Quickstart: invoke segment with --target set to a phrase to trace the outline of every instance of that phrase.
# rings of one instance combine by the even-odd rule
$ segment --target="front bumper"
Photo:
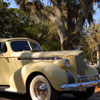
[[[98,74],[96,75],[92,75],[82,76],[78,75],[77,78],[79,81],[79,83],[65,84],[60,87],[62,90],[63,91],[67,91],[80,90],[83,88],[91,87],[95,86],[99,86],[100,88],[100,84],[99,75]],[[95,78],[95,81],[83,82],[81,80],[83,78],[85,79],[88,78],[86,79]]]

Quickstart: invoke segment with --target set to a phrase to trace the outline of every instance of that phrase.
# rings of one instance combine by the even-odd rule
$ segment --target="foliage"
[[[96,64],[97,58],[97,52],[99,51],[100,52],[100,24],[95,24],[97,25],[91,24],[88,28],[88,30],[84,33],[82,35],[81,41],[80,41],[83,48],[81,49],[83,49],[85,58],[88,59],[93,63],[95,62]],[[98,58],[99,60],[99,55],[100,55],[99,53]]]
[[[96,52],[94,51],[100,50],[100,24],[95,25],[91,24],[93,25],[89,26],[89,30],[88,28],[89,34],[88,38],[89,42],[89,47],[91,50],[91,52]]]
[[[88,38],[89,38],[89,35],[88,34],[84,32],[81,36],[80,43],[81,46],[84,53],[83,52],[84,58],[85,59],[89,59],[87,60],[91,61],[92,65],[95,61],[96,63],[96,52],[92,52],[90,48],[88,47],[90,46]]]
[[[39,19],[34,15],[34,18],[32,14],[32,18],[31,19],[31,15],[29,15],[19,9],[9,8],[7,7],[10,5],[4,2],[0,4],[0,37],[28,37],[32,39],[37,40],[42,46],[44,50],[58,50],[60,49],[59,38],[57,34],[57,32],[54,25],[50,21],[46,20],[47,21],[42,21]]]
[[[83,26],[86,20],[90,23],[89,24],[93,21],[93,16],[94,12],[93,7],[94,2],[100,2],[99,0],[50,0],[51,4],[52,5],[44,5],[42,1],[44,0],[14,0],[21,6],[19,7],[25,11],[25,12],[29,12],[30,11],[35,14],[40,18],[46,17],[44,18],[46,18],[54,23],[58,32],[58,33],[60,40],[61,47],[62,51],[64,49],[75,49],[73,48],[77,45],[79,45],[80,35],[82,32]]]
[[[76,45],[79,45],[79,39],[81,42],[81,44],[85,46],[85,43],[88,43],[88,41],[84,39],[88,37],[84,34],[87,37],[82,38],[81,40],[81,35],[84,23],[86,19],[90,24],[93,20],[93,16],[92,15],[94,14],[93,5],[94,0],[93,1],[89,0],[88,1],[84,0],[85,1],[77,0],[51,0],[52,4],[50,5],[45,5],[39,0],[32,0],[31,2],[27,0],[16,0],[17,3],[20,4],[20,8],[24,9],[22,10],[18,9],[8,8],[9,4],[2,2],[0,4],[0,36],[3,37],[28,37],[37,40],[41,44],[45,51],[46,50],[60,50],[60,46],[63,49],[70,49],[75,48]],[[89,54],[88,49],[84,49],[88,56]],[[87,47],[90,47],[88,46],[90,45],[86,44]],[[84,40],[84,44],[82,41]],[[58,35],[57,33],[58,31]],[[60,38],[60,42],[59,40]]]
[[[18,35],[20,31],[23,35],[24,31],[23,33],[23,21],[27,21],[26,20],[27,17],[23,16],[23,18],[21,14],[22,10],[20,13],[20,10],[11,8],[8,8],[9,4],[8,4],[4,2],[1,4],[0,5],[0,33],[1,37],[9,37],[16,36],[17,33]]]
[[[90,52],[88,47],[89,47],[87,39],[87,34],[86,33],[82,34],[82,36],[80,42],[81,47],[82,45],[82,49],[84,52],[84,57],[85,59],[89,59],[90,61],[91,56],[91,52]]]
[[[26,38],[27,37],[28,37],[38,41],[42,46],[43,50],[50,50],[48,51],[53,50],[60,50],[60,47],[59,38],[55,29],[54,25],[52,23],[45,21],[47,22],[43,22],[35,23],[30,26],[24,28],[26,32],[26,34],[24,34]]]

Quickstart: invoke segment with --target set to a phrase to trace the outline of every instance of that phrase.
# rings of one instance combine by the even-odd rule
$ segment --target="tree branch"
[[[50,20],[54,22],[54,17],[55,17],[53,13],[54,12],[52,12],[48,10],[43,6],[41,2],[40,3],[36,1],[37,2],[31,3],[33,2],[29,2],[25,5],[27,5],[27,7],[29,7],[32,12],[36,12],[35,11],[39,13],[40,13],[45,16]]]
[[[80,2],[80,7],[79,16],[77,20],[76,26],[75,27],[74,32],[71,33],[74,35],[78,33],[82,33],[82,28],[84,23],[84,19],[86,19],[87,18],[90,11],[92,9],[94,0],[84,0],[82,1],[80,0],[81,4]]]
[[[55,9],[55,13],[56,17],[59,17],[57,18],[61,19],[62,13],[61,4],[62,0],[51,0],[51,2],[52,2]]]

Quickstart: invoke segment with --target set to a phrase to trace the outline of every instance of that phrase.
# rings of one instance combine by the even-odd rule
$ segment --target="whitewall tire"
[[[32,100],[51,100],[52,90],[50,84],[47,79],[43,76],[42,75],[38,75],[36,76],[31,80],[29,88],[30,96]]]

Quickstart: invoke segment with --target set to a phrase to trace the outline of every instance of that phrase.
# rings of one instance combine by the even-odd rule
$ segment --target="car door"
[[[7,47],[5,42],[0,42],[0,85],[9,85],[10,71],[11,73],[10,69],[11,71],[10,67],[10,63],[9,58],[7,55],[8,55],[7,51]]]

